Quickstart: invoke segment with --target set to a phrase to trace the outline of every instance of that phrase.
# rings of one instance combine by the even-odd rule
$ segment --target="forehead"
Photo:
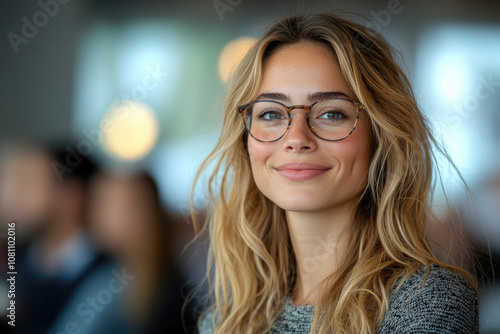
[[[264,65],[262,78],[259,90],[259,94],[272,92],[279,92],[292,96],[293,99],[305,99],[307,95],[319,91],[337,91],[349,95],[349,90],[343,78],[338,62],[332,52],[323,46],[307,42],[300,42],[294,44],[286,45],[280,48],[269,57]]]

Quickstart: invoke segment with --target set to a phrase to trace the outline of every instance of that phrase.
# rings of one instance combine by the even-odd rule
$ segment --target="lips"
[[[325,173],[329,168],[318,164],[306,162],[290,162],[277,166],[275,169],[280,175],[287,179],[294,181],[303,181],[308,180]]]

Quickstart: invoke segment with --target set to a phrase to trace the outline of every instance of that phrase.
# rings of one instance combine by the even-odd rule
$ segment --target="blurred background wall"
[[[1,5],[0,18],[1,43],[0,52],[0,148],[20,137],[47,143],[71,143],[65,150],[86,156],[105,168],[124,171],[147,170],[157,182],[162,205],[176,217],[187,216],[189,191],[195,171],[217,138],[219,126],[217,122],[225,80],[234,63],[271,20],[280,15],[339,9],[353,11],[371,20],[369,24],[380,32],[401,51],[419,103],[431,121],[434,129],[476,196],[478,216],[465,209],[461,213],[467,234],[481,247],[485,247],[487,234],[493,254],[500,253],[500,81],[500,2],[491,0],[423,1],[400,0],[342,1],[197,0],[193,1],[127,0],[52,0],[30,1],[3,0]],[[483,333],[500,333],[500,321],[490,315],[500,312],[500,289],[488,285],[482,304]],[[451,202],[460,208],[467,199],[456,175],[443,163],[443,181]],[[195,276],[201,272],[197,267],[185,269]],[[438,193],[435,204],[438,208],[443,199]],[[191,228],[181,218],[182,231]],[[482,230],[475,229],[475,221],[480,221]]]

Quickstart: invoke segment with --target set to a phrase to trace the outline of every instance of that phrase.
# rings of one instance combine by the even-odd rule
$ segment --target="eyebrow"
[[[319,92],[309,93],[307,96],[308,101],[316,101],[321,99],[336,98],[344,98],[351,99],[347,94],[340,92],[330,91],[332,92],[323,92]],[[258,96],[255,100],[264,99],[268,99],[277,100],[285,102],[290,102],[291,98],[289,95],[281,93],[275,92],[271,92],[269,93],[263,93]]]

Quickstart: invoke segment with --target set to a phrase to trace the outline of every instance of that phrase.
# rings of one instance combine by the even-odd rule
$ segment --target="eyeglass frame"
[[[291,111],[295,109],[304,109],[306,112],[306,119],[308,127],[313,134],[317,137],[323,140],[333,142],[340,141],[345,139],[351,135],[354,131],[356,127],[359,117],[359,113],[363,110],[365,106],[360,102],[345,98],[339,98],[326,98],[318,100],[308,106],[306,105],[296,105],[288,106],[278,101],[274,100],[265,99],[261,100],[255,100],[243,105],[237,106],[236,110],[241,114],[245,129],[254,139],[260,142],[268,143],[275,142],[279,140],[285,136],[289,129],[292,121]],[[349,133],[345,137],[338,139],[330,140],[332,139],[326,139],[318,135],[312,128],[310,122],[310,112],[313,106],[320,102],[324,101],[326,100],[341,100],[348,101],[354,104],[357,113],[355,121],[353,127]],[[276,103],[282,106],[286,109],[288,116],[288,122],[287,127],[283,134],[275,140],[268,141],[264,141],[254,137],[248,128],[246,124],[245,117],[245,109],[249,106],[258,102],[271,102]]]

